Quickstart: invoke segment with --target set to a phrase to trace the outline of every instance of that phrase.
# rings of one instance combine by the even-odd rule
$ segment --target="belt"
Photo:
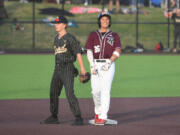
[[[57,66],[64,65],[68,64],[66,63],[56,63]]]
[[[105,63],[107,61],[104,59],[95,59],[95,61],[101,63]]]

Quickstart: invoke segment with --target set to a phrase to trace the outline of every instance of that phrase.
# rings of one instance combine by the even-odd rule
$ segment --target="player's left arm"
[[[76,55],[76,58],[80,67],[80,74],[85,75],[86,71],[84,65],[82,55],[82,49],[80,45],[80,43],[73,35],[71,38],[71,43],[70,47],[71,51],[72,52],[75,57]]]
[[[112,62],[115,62],[116,58],[117,60],[121,53],[121,48],[116,48],[113,53],[110,59],[107,60],[105,65],[103,65],[101,69],[105,71],[109,70],[110,66],[111,66]]]
[[[81,74],[85,75],[86,71],[84,67],[83,61],[81,53],[77,53],[76,57],[77,55],[77,60],[80,67],[80,74]]]
[[[110,59],[111,63],[115,61],[117,59],[118,59],[121,53],[121,48],[116,48],[113,53]]]
[[[119,35],[116,33],[115,33],[114,37],[115,41],[114,46],[114,50],[110,59],[111,64],[113,62],[120,57],[121,51],[121,43]]]
[[[119,55],[120,57],[121,51],[121,45],[120,38],[116,33],[115,37],[115,41],[114,45],[115,49],[114,50],[111,57],[109,58],[111,59],[108,59],[105,65],[103,65],[101,69],[105,71],[109,70],[110,67],[113,61],[114,62],[117,58],[118,60]]]

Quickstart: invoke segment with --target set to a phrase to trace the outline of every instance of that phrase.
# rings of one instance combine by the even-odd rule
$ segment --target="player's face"
[[[55,23],[55,28],[57,32],[60,32],[66,28],[66,24],[62,23],[57,23],[56,25]]]
[[[110,24],[109,18],[105,16],[104,16],[100,19],[101,27],[102,28],[108,28],[109,26],[109,22]]]

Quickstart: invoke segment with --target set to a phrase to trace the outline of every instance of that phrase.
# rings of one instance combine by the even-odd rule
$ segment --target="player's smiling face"
[[[109,22],[110,24],[109,18],[105,16],[104,16],[100,19],[101,27],[102,28],[108,28],[109,26]]]
[[[59,23],[55,24],[56,31],[59,32],[60,32],[66,28],[66,24],[62,23]]]

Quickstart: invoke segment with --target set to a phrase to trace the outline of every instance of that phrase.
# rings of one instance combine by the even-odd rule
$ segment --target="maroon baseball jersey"
[[[102,37],[102,34],[98,31],[100,30],[96,30],[96,31],[90,33],[90,34],[87,40],[85,48],[88,50],[88,49],[92,50],[94,58],[97,59],[109,59],[112,55],[113,51],[117,48],[121,48],[121,45],[120,38],[117,33],[110,31],[106,32]]]

